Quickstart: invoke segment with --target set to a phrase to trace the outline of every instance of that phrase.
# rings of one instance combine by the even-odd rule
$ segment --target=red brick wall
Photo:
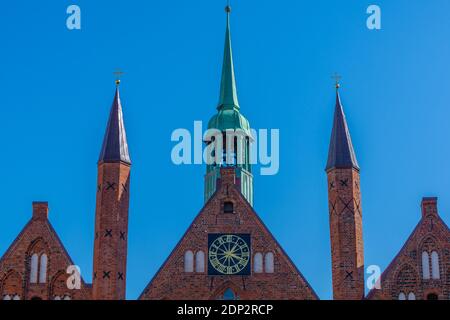
[[[30,299],[36,297],[45,300],[54,298],[55,286],[55,279],[62,274],[66,275],[66,271],[68,266],[73,264],[55,232],[47,219],[48,213],[47,203],[33,203],[33,217],[16,239],[0,261],[0,300],[6,295],[19,295],[21,299]],[[47,271],[47,277],[45,283],[30,283],[30,268],[31,256],[36,253],[40,258],[44,253],[48,256]],[[91,296],[89,287],[83,282],[80,290],[69,290],[66,285],[65,293],[69,295],[74,299],[89,299]]]
[[[398,254],[384,272],[381,278],[381,290],[374,289],[368,294],[368,299],[376,299],[397,300],[402,291],[407,297],[410,292],[414,293],[416,299],[426,299],[428,294],[433,293],[437,295],[439,299],[447,300],[450,299],[450,232],[448,228],[438,215],[436,198],[425,198],[422,202],[422,218]],[[430,256],[432,251],[438,252],[439,260],[439,267],[440,279],[423,279],[422,260],[422,252],[426,250]],[[431,272],[431,258],[429,262],[430,274]]]
[[[234,185],[235,181],[234,170],[230,169],[223,169],[220,183],[217,191],[195,219],[182,239],[142,295],[140,299],[218,299],[227,288],[231,288],[240,299],[317,299],[316,295],[253,210]],[[256,273],[252,272],[251,276],[207,276],[208,233],[251,233],[252,258],[256,252],[266,253],[271,251],[274,255],[274,273]],[[205,273],[184,273],[184,253],[189,250],[195,253],[201,250],[205,253]],[[223,204],[226,200],[234,203],[234,213],[230,214],[223,213]]]
[[[122,163],[101,163],[98,167],[97,198],[96,207],[95,233],[94,248],[93,298],[103,300],[120,300],[125,299],[126,281],[127,244],[128,232],[128,217],[130,177],[130,166]]]
[[[362,227],[362,216],[359,172],[354,169],[334,169],[327,172],[328,180],[329,212],[332,266],[333,298],[335,299],[358,300],[364,298],[364,257]]]

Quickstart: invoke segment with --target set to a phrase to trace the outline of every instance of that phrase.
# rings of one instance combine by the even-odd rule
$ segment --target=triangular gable
[[[216,191],[196,217],[177,245],[141,295],[139,299],[217,299],[221,290],[233,288],[240,299],[318,299],[316,294],[259,217],[237,188],[235,182],[234,170],[227,169],[221,171],[221,180]],[[231,275],[211,275],[208,269],[208,236],[216,234],[251,234],[251,274],[243,276]],[[272,253],[274,257],[274,272],[254,273],[255,253],[261,253],[263,259],[267,253]],[[195,268],[193,272],[185,272],[185,256],[188,251],[192,252],[194,261],[197,259],[197,253],[202,252],[205,258],[199,272]],[[234,213],[224,213],[224,202],[233,202]]]
[[[382,274],[379,281],[381,285],[381,289],[373,288],[368,294],[366,299],[398,299],[399,293],[403,292],[407,298],[409,293],[413,293],[416,300],[421,299],[425,297],[428,290],[424,287],[429,287],[431,293],[435,287],[444,288],[445,274],[441,274],[441,279],[428,284],[424,286],[422,279],[422,261],[421,255],[423,250],[426,250],[427,242],[431,242],[433,248],[439,252],[441,268],[441,273],[445,273],[445,266],[449,265],[450,241],[450,230],[435,210],[436,213],[422,217],[400,250]],[[405,273],[409,279],[405,280]]]
[[[81,290],[67,288],[66,281],[69,275],[66,272],[68,267],[74,264],[63,244],[48,219],[34,216],[25,226],[7,250],[0,260],[0,295],[10,294],[8,287],[21,288],[20,292],[10,292],[20,296],[21,299],[29,299],[33,297],[38,297],[42,299],[52,299],[57,296],[62,297],[68,296],[72,299],[90,299],[90,287],[81,278]],[[47,274],[45,283],[30,283],[31,256],[35,253],[39,258],[38,264],[40,269],[40,258],[45,254],[47,258]],[[12,281],[10,275],[14,273],[14,279],[20,279],[20,285],[16,284],[16,280]]]

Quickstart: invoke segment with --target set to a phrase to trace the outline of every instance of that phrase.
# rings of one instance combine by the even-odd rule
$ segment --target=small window
[[[254,259],[254,272],[257,273],[262,273],[263,271],[263,257],[262,253],[259,253],[259,252],[255,254]]]
[[[222,299],[225,300],[237,300],[235,293],[229,288],[227,289],[226,289],[223,295]]]
[[[46,254],[43,254],[40,258],[40,262],[39,279],[39,283],[46,283],[47,273],[47,267],[48,259]]]
[[[432,273],[432,278],[435,279],[440,279],[439,256],[437,252],[435,251],[434,250],[431,254]]]
[[[57,301],[61,300],[61,297],[60,296],[56,296],[55,295],[54,300],[59,300]]]
[[[11,300],[11,299],[10,295],[5,295],[3,298],[3,300],[9,300],[7,301]]]
[[[274,271],[274,256],[272,252],[267,252],[265,256],[265,272],[268,273],[273,273]]]
[[[223,155],[222,165],[225,167],[231,167],[236,166],[237,160],[237,156],[235,152],[231,152],[231,151],[229,152],[224,152]]]
[[[408,300],[416,300],[415,294],[412,292],[411,291],[408,295]]]
[[[31,258],[30,275],[30,283],[37,283],[38,277],[38,268],[39,258],[37,254],[33,254]]]
[[[438,300],[438,295],[434,293],[431,293],[427,295],[427,300]]]
[[[195,265],[196,271],[197,273],[201,273],[205,272],[205,255],[203,251],[198,251],[196,254],[196,258]]]
[[[422,267],[423,279],[430,279],[430,273],[429,260],[429,256],[428,252],[424,251],[422,253]]]
[[[406,300],[406,297],[404,293],[402,292],[401,292],[398,297],[398,300]]]
[[[225,202],[224,203],[224,213],[234,213],[234,210],[233,203],[229,201]]]
[[[193,272],[194,270],[194,259],[193,252],[189,250],[189,251],[186,252],[184,258],[184,272]]]

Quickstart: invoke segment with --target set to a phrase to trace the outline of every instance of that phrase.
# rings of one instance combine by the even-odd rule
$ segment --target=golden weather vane
[[[338,73],[335,72],[333,76],[331,78],[335,80],[335,86],[337,90],[340,86],[340,80],[342,79],[342,75],[341,77]]]
[[[115,82],[117,87],[119,85],[121,80],[120,81],[121,76],[125,73],[123,72],[119,69],[114,72],[112,73],[115,75],[116,79]]]

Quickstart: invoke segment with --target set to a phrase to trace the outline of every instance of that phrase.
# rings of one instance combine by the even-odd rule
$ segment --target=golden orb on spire
[[[338,89],[340,88],[340,79],[343,77],[341,76],[337,73],[335,73],[332,77],[335,81],[335,88]]]
[[[119,86],[120,84],[120,77],[125,73],[123,72],[122,71],[118,69],[119,70],[117,70],[112,74],[114,74],[116,78],[115,82],[116,86]]]

